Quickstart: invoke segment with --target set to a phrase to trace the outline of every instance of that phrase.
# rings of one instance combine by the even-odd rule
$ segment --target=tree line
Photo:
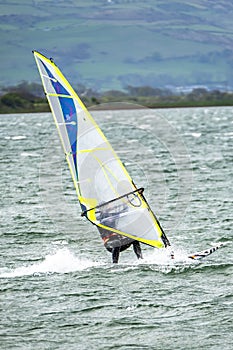
[[[153,108],[191,107],[218,106],[233,106],[233,92],[221,91],[217,89],[215,90],[209,90],[205,88],[195,88],[191,91],[187,93],[175,93],[169,89],[154,88],[149,86],[133,87],[135,86],[126,86],[124,91],[112,90],[100,93],[86,87],[80,84],[75,90],[78,91],[82,100],[87,107],[114,102],[127,102],[141,105],[146,107]],[[0,89],[0,113],[22,113],[45,112],[50,111],[48,104],[41,85],[36,83],[23,82],[18,85]]]

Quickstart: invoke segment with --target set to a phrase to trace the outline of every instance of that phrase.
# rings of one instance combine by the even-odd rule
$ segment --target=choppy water
[[[231,350],[233,342],[233,292],[232,221],[233,129],[233,108],[207,108],[203,109],[180,109],[156,111],[134,111],[94,112],[95,117],[128,168],[137,185],[145,187],[145,193],[175,248],[176,260],[171,262],[165,253],[143,247],[144,261],[138,263],[131,249],[121,254],[119,266],[113,266],[108,252],[104,250],[102,243],[95,229],[81,217],[73,187],[50,114],[24,115],[1,115],[1,176],[0,181],[1,203],[1,236],[0,274],[1,288],[0,321],[0,349],[63,349],[67,350],[104,349],[139,350],[192,349]],[[221,241],[230,243],[201,263],[193,263],[187,260],[187,253],[204,249],[212,243]]]

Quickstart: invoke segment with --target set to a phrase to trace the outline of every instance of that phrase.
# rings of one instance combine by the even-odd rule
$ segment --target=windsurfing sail
[[[143,188],[137,189],[126,169],[101,130],[69,83],[52,60],[47,58],[38,52],[33,51],[45,91],[63,147],[81,207],[83,216],[100,229],[121,235],[154,247],[161,248],[170,244],[162,228],[143,195]]]

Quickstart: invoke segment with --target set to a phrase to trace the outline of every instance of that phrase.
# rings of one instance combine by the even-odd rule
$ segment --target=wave
[[[68,273],[77,271],[81,271],[83,270],[101,265],[101,262],[97,262],[86,258],[81,258],[77,257],[67,248],[63,248],[52,254],[47,255],[41,262],[32,265],[19,267],[10,270],[0,269],[0,278],[11,278],[24,276],[29,275],[45,274],[56,273]]]
[[[229,274],[233,273],[232,272],[233,263],[231,260],[226,262],[218,259],[217,260],[211,257],[207,257],[199,260],[194,260],[189,258],[189,253],[182,249],[176,248],[172,251],[174,251],[174,259],[171,259],[170,253],[165,249],[158,250],[158,249],[144,253],[144,259],[138,261],[121,263],[115,268],[111,271],[123,272],[135,270],[139,269],[142,271],[154,271],[159,272],[164,274],[177,273],[182,273],[192,271],[194,274],[197,270],[200,273],[207,271],[214,271],[216,274],[220,271],[225,270],[226,275],[229,268]]]
[[[156,249],[144,252],[142,260],[129,261],[121,263],[121,262],[112,269],[112,273],[120,272],[118,273],[138,270],[143,271],[154,271],[166,274],[173,272],[182,272],[194,267],[200,264],[200,261],[192,260],[188,258],[188,254],[186,251],[176,248],[174,251],[175,257],[176,258],[172,259],[169,251],[165,249],[160,250]]]
[[[10,136],[6,136],[5,139],[7,140],[11,140],[9,139],[14,140],[23,140],[27,138],[25,135],[18,135],[16,136],[12,136],[12,137]]]
[[[144,258],[141,260],[124,260],[123,256],[119,264],[113,265],[109,259],[107,264],[104,260],[98,262],[88,257],[77,257],[66,247],[58,249],[55,253],[46,255],[44,259],[31,265],[23,266],[12,269],[8,269],[4,268],[0,269],[0,278],[10,278],[26,276],[56,273],[60,273],[62,274],[86,270],[90,268],[99,268],[110,269],[112,273],[120,273],[134,270],[147,271],[154,271],[166,274],[171,273],[179,273],[186,272],[190,270],[194,271],[198,270],[200,272],[208,270],[217,272],[222,270],[226,270],[233,266],[233,262],[222,262],[210,260],[208,258],[201,260],[192,260],[188,258],[188,254],[186,251],[176,248],[174,251],[175,259],[172,259],[168,251],[164,249],[160,250],[156,249],[144,252]]]

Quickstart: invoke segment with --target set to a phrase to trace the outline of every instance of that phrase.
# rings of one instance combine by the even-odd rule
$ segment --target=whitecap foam
[[[120,261],[117,271],[119,271],[122,269],[127,271],[127,270],[140,268],[140,266],[146,266],[144,265],[153,266],[157,270],[161,271],[168,272],[174,268],[178,267],[181,268],[186,266],[199,264],[200,263],[189,258],[188,257],[189,254],[185,251],[181,249],[174,247],[172,251],[174,254],[174,259],[171,258],[171,250],[170,248],[166,249],[156,249],[145,251],[143,253],[143,259],[136,260],[132,261],[133,260],[121,263]],[[113,272],[116,271],[115,268],[111,271]]]
[[[54,273],[66,273],[85,270],[86,269],[97,266],[99,266],[102,264],[100,262],[96,262],[86,258],[80,258],[76,256],[67,248],[62,248],[57,251],[53,254],[48,254],[50,255],[45,256],[44,260],[38,263],[33,264],[33,265],[18,267],[13,270],[3,271],[0,275],[1,278],[18,277],[29,275],[43,274]]]
[[[147,124],[142,124],[141,126],[140,124],[140,129],[147,130],[151,129],[151,125]]]
[[[191,134],[193,137],[197,138],[201,137],[202,133],[195,132]]]
[[[172,249],[172,250],[174,254],[174,259],[171,259],[171,250],[169,249],[155,249],[146,253],[144,253],[144,259],[139,261],[144,264],[148,264],[163,265],[161,266],[181,263],[185,263],[189,262],[190,264],[190,258],[189,260],[188,255],[185,251],[175,248],[176,249]]]
[[[23,157],[39,157],[42,155],[35,153],[30,152],[32,153],[29,152],[22,152],[20,155]]]
[[[22,140],[27,138],[27,137],[23,135],[18,135],[20,136],[14,136],[10,138],[13,140]]]

